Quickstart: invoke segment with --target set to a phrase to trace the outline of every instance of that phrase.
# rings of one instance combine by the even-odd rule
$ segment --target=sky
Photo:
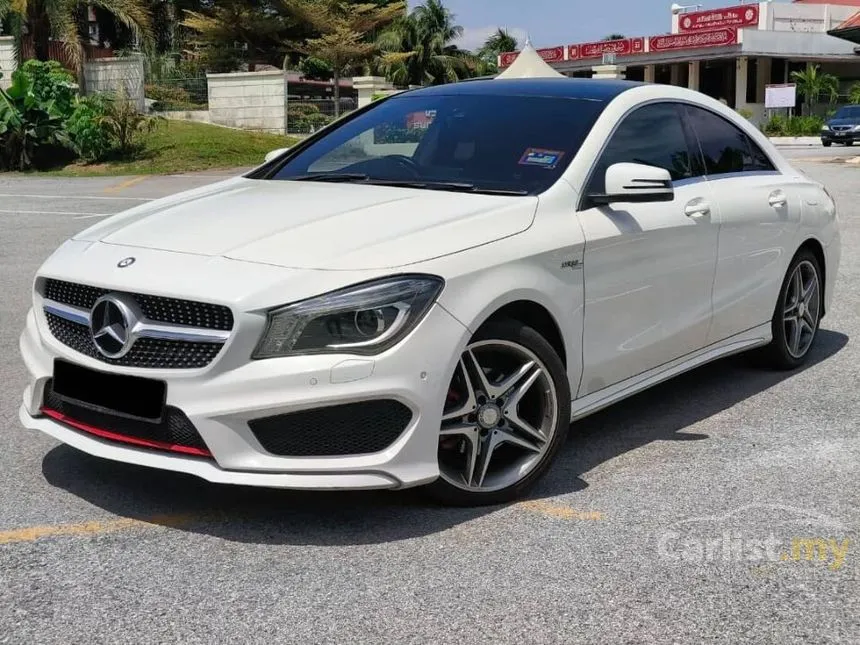
[[[671,7],[673,0],[444,0],[444,4],[455,14],[457,24],[466,28],[459,46],[474,50],[499,26],[506,28],[522,42],[527,34],[536,48],[599,40],[612,33],[619,33],[629,36],[648,36],[669,32],[671,27]],[[681,5],[702,4],[704,8],[718,8],[740,4],[740,0],[677,0]],[[410,0],[410,6],[415,6],[419,0]]]

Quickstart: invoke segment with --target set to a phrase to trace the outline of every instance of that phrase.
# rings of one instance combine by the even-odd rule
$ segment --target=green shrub
[[[99,126],[105,130],[112,141],[114,147],[121,156],[128,156],[135,151],[138,146],[140,136],[153,131],[163,119],[152,117],[139,113],[125,90],[123,88],[105,104],[107,108],[104,115],[98,119]]]
[[[114,141],[109,131],[103,124],[103,120],[110,111],[112,98],[102,93],[91,96],[79,99],[71,116],[68,120],[66,126],[74,151],[84,160],[88,162],[100,161],[106,158],[114,148]]]
[[[290,132],[303,133],[312,133],[327,125],[333,121],[333,118],[326,115],[321,112],[318,106],[307,103],[289,103],[287,113],[288,125]]]
[[[57,112],[64,116],[69,116],[74,108],[74,103],[77,93],[77,87],[74,77],[56,61],[47,61],[27,60],[13,75],[13,82],[16,76],[26,77],[30,81],[32,88],[32,93],[39,102],[46,104],[53,100]]]
[[[70,145],[64,126],[65,115],[59,112],[55,99],[41,100],[36,96],[36,87],[31,77],[26,73],[15,73],[12,84],[7,90],[0,89],[0,170],[25,170],[42,167],[58,160]]]
[[[787,136],[791,137],[810,136],[814,136],[820,134],[821,129],[825,122],[822,117],[814,116],[797,116],[787,117],[776,115],[770,118],[764,125],[762,129],[769,136]]]

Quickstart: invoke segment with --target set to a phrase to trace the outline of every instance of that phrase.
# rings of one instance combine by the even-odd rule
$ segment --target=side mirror
[[[612,165],[607,169],[605,177],[606,194],[588,195],[592,202],[599,205],[619,203],[671,202],[674,198],[674,193],[671,176],[668,170],[649,165],[634,163],[618,163]]]
[[[290,149],[288,148],[281,148],[272,151],[265,155],[265,162],[267,163],[271,161],[285,153]]]

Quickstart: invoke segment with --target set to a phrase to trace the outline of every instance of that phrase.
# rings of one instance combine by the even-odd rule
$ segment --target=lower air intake
[[[383,450],[396,441],[406,429],[412,419],[412,411],[402,403],[392,400],[375,400],[315,409],[254,420],[249,423],[251,430],[264,449],[273,455],[294,457],[325,456],[343,456],[375,453]]]

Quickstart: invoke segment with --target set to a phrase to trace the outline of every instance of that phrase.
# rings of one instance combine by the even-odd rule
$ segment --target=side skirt
[[[582,418],[660,383],[705,364],[727,356],[768,344],[772,339],[771,323],[768,322],[653,369],[587,395],[572,402],[571,421]]]

